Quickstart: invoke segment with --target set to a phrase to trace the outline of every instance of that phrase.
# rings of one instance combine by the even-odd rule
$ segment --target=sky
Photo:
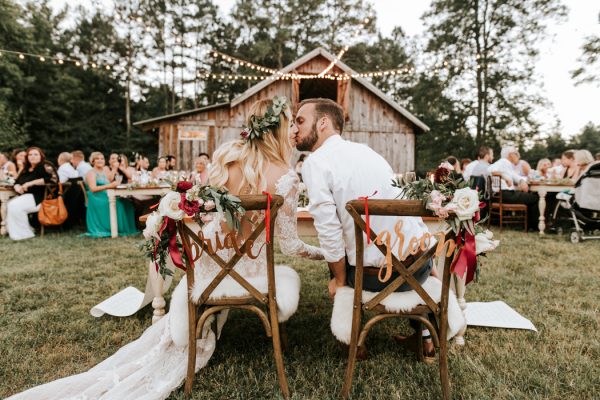
[[[600,125],[600,87],[590,84],[575,86],[569,72],[576,68],[576,61],[581,52],[580,48],[586,36],[593,34],[600,35],[600,2],[589,0],[569,0],[563,2],[569,6],[568,20],[560,24],[553,23],[549,25],[546,38],[540,45],[541,53],[536,63],[536,71],[542,84],[541,91],[551,104],[539,117],[546,122],[546,128],[553,124],[555,115],[561,120],[563,136],[569,137],[580,132],[584,125],[589,122]],[[423,34],[424,26],[420,16],[429,8],[431,0],[369,0],[374,4],[378,27],[384,35],[390,34],[394,27],[401,26],[408,36],[417,36]],[[90,5],[94,0],[51,0],[51,4],[59,7],[68,2],[72,6],[78,3]],[[225,15],[229,12],[236,0],[215,0]],[[110,0],[96,0],[102,3],[110,4]]]

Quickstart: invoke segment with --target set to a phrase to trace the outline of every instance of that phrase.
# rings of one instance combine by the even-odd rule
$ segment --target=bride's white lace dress
[[[187,316],[186,281],[185,276],[178,285],[173,294],[168,314],[145,331],[140,338],[123,347],[110,357],[86,372],[54,381],[12,396],[10,400],[24,399],[39,400],[78,399],[84,400],[107,399],[121,400],[134,399],[154,400],[167,398],[171,392],[182,384],[186,376],[188,331]],[[298,176],[291,170],[277,181],[276,194],[283,196],[285,201],[278,214],[276,222],[276,234],[282,252],[287,255],[296,255],[313,259],[323,259],[320,249],[303,243],[297,236],[296,221],[296,210],[298,198]],[[266,255],[263,251],[256,259],[242,258],[235,267],[236,271],[258,287],[266,285]],[[220,269],[210,257],[202,256],[195,270],[196,283],[191,295],[196,299]],[[202,338],[198,340],[197,370],[205,366],[215,350],[216,339],[207,322]],[[297,272],[286,266],[276,266],[276,285],[279,299],[283,299],[281,285],[300,285]],[[292,289],[292,296],[279,304],[279,321],[286,320],[297,309],[298,297]],[[229,278],[220,284],[212,296],[237,294],[243,289]],[[213,238],[221,228],[221,218],[217,218],[202,229],[206,238]],[[218,252],[221,257],[228,260],[234,250],[224,250]],[[264,231],[255,243],[256,249],[260,248],[265,239]],[[218,318],[219,326],[222,327],[225,318]]]

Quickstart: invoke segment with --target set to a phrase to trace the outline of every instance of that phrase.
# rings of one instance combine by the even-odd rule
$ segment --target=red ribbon
[[[366,229],[367,240],[367,244],[371,244],[370,233],[370,218],[368,208],[368,198],[371,197],[375,196],[378,192],[379,191],[374,191],[372,195],[368,196],[364,196],[357,198],[360,200],[364,200],[365,213]]]
[[[267,207],[265,211],[266,236],[266,243],[269,244],[271,239],[270,223],[271,217],[271,205],[272,195],[268,192],[264,191],[261,193],[267,196]]]
[[[166,229],[169,237],[168,247],[170,256],[175,266],[185,271],[186,267],[184,266],[182,257],[177,244],[177,233],[176,224],[174,220],[170,218],[165,217],[162,225],[158,232],[159,238]],[[157,273],[159,269],[159,266],[157,260],[157,248],[159,241],[158,239],[155,243],[154,252],[154,259]]]
[[[454,273],[462,279],[465,278],[465,284],[469,283],[473,280],[475,273],[477,264],[476,247],[475,236],[463,229],[459,233],[457,240],[457,244],[459,248],[451,265],[451,272]]]

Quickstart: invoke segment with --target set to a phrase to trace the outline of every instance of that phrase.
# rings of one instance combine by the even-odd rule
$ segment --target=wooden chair
[[[392,253],[393,268],[399,275],[388,286],[369,301],[362,303],[364,241],[363,234],[366,230],[366,225],[362,218],[365,213],[364,201],[355,200],[347,203],[346,208],[354,220],[356,243],[356,267],[352,324],[348,363],[342,393],[344,399],[349,397],[356,360],[357,352],[364,346],[368,332],[377,322],[394,317],[408,318],[417,322],[416,329],[419,359],[423,361],[422,334],[422,325],[425,325],[430,332],[435,346],[439,347],[439,368],[443,399],[450,399],[448,369],[448,343],[446,339],[448,330],[448,305],[450,281],[450,269],[451,259],[446,257],[443,270],[441,299],[439,303],[435,302],[413,276],[435,253],[436,246],[424,252],[410,265],[405,265]],[[425,209],[421,201],[391,200],[368,200],[368,211],[370,215],[395,216],[432,216],[431,212]],[[423,301],[423,305],[418,306],[406,312],[393,313],[386,310],[381,302],[401,286],[405,281],[416,291]],[[383,244],[379,245],[374,242],[378,234],[371,229],[370,234],[373,244],[385,255],[388,248]],[[363,313],[368,311],[376,314],[363,323]],[[444,233],[444,241],[454,239],[454,234],[450,231]],[[429,313],[434,316],[435,322],[431,322],[428,317]]]
[[[275,282],[274,253],[273,240],[266,244],[268,292],[262,293],[234,270],[235,265],[243,256],[246,251],[265,229],[266,219],[254,227],[252,232],[240,247],[240,253],[235,253],[230,260],[226,261],[216,254],[210,254],[207,250],[207,245],[182,220],[177,223],[178,232],[181,237],[186,260],[186,270],[188,294],[194,285],[194,262],[201,247],[222,269],[214,278],[201,295],[196,304],[188,297],[189,333],[189,348],[187,374],[184,391],[188,396],[191,392],[195,373],[196,349],[196,340],[209,316],[229,308],[236,308],[251,311],[258,315],[262,322],[267,336],[272,338],[278,378],[282,393],[285,398],[289,398],[289,391],[284,369],[282,351],[279,322],[278,321]],[[212,299],[211,294],[227,275],[231,277],[249,292],[247,296]],[[246,195],[240,197],[243,206],[246,211],[258,211],[267,209],[267,195]],[[274,195],[271,201],[270,231],[273,233],[278,210],[284,202],[282,196]],[[191,252],[194,247],[195,253]]]
[[[503,202],[501,186],[502,175],[495,173],[488,177],[488,184],[491,189],[489,206],[490,212],[490,217],[488,221],[488,227],[492,219],[498,220],[501,233],[504,225],[523,225],[525,232],[527,232],[528,226],[528,216],[527,205],[523,204],[509,204]]]

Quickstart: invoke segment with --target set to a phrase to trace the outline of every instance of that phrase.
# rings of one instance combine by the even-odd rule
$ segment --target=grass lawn
[[[479,282],[468,286],[467,301],[503,300],[533,322],[540,332],[494,329],[468,328],[465,347],[451,346],[450,371],[453,399],[591,399],[600,397],[600,343],[599,339],[600,243],[591,241],[574,245],[561,237],[504,231],[500,248],[485,260]],[[130,284],[143,290],[145,282],[145,262],[137,247],[140,237],[115,240],[82,238],[72,234],[48,234],[43,238],[15,243],[3,236],[0,240],[0,398],[45,382],[87,370],[142,333],[151,322],[151,306],[128,318],[103,317],[96,319],[88,313],[92,306]],[[329,327],[331,307],[326,288],[328,275],[325,263],[285,257],[278,253],[276,262],[292,265],[301,274],[302,286],[299,311],[288,323],[289,349],[284,358],[293,399],[337,399],[347,361],[341,357]],[[233,312],[208,367],[198,373],[193,399],[263,399],[280,398],[270,342],[263,334],[260,322],[253,314]],[[374,327],[367,341],[370,359],[357,365],[352,398],[369,399],[435,399],[441,397],[437,367],[417,363],[412,356],[397,349],[391,339],[390,334],[410,330],[404,321],[391,321]],[[183,390],[177,390],[170,399],[184,399]]]

